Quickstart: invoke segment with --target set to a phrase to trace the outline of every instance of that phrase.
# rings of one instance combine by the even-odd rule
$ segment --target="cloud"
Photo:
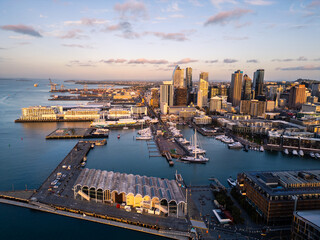
[[[271,5],[275,3],[273,1],[259,0],[245,0],[244,2],[251,5],[264,6]]]
[[[225,35],[224,40],[246,40],[250,38],[247,37],[242,37],[230,36],[226,36]]]
[[[157,64],[155,65],[163,64],[167,64],[168,62],[168,61],[163,59],[157,60],[150,60],[142,58],[138,59],[131,60],[127,63],[130,64]]]
[[[306,65],[308,66],[301,66],[293,67],[281,68],[277,68],[277,70],[286,71],[303,71],[305,70],[310,71],[314,70],[316,71],[320,71],[320,66]]]
[[[181,14],[174,14],[172,15],[168,16],[171,18],[184,18],[185,16]]]
[[[89,48],[87,49],[93,48],[87,45],[73,44],[60,44],[65,47],[78,48]]]
[[[225,58],[223,62],[226,63],[230,64],[228,63],[234,63],[239,61],[235,59],[231,59],[227,58],[226,60]]]
[[[69,31],[65,34],[58,37],[60,38],[63,39],[80,39],[87,38],[87,36],[85,35],[79,34],[82,33],[82,30],[78,29],[74,29]]]
[[[1,29],[11,31],[18,33],[27,35],[35,37],[42,37],[42,35],[32,27],[31,26],[21,25],[5,25],[0,27]]]
[[[320,58],[315,58],[317,59],[313,59],[313,61],[320,61]]]
[[[188,39],[184,33],[172,33],[156,32],[145,32],[145,34],[150,34],[160,38],[164,40],[169,40],[180,41],[184,41],[188,40]]]
[[[117,24],[113,25],[111,25],[107,26],[103,31],[107,32],[110,31],[122,31],[122,34],[117,35],[119,36],[128,39],[132,39],[139,38],[140,36],[140,34],[132,30],[132,26],[130,22],[126,21],[124,21]]]
[[[133,0],[129,0],[129,1],[122,3],[124,4],[116,3],[114,6],[114,10],[118,12],[121,16],[122,18],[126,18],[128,17],[134,19],[139,18],[137,17],[147,18],[147,10],[145,4],[142,2],[135,1]]]
[[[222,4],[227,4],[225,3],[232,4],[236,4],[238,3],[234,0],[211,0],[211,2],[216,8],[220,8],[221,3]]]
[[[47,16],[40,14],[39,17],[42,18],[49,18]]]
[[[68,67],[74,67],[72,66],[81,67],[96,67],[96,66],[95,62],[92,61],[82,62],[78,60],[71,60],[73,61],[69,61],[69,63],[65,65]]]
[[[176,2],[174,2],[169,5],[168,6],[166,10],[164,11],[169,12],[177,12],[182,10],[180,9],[178,3]]]
[[[272,59],[272,62],[290,62],[295,60],[293,59],[288,59],[290,58],[286,59]]]
[[[260,62],[256,59],[251,59],[246,61],[248,62],[246,63],[256,63]]]
[[[320,7],[320,1],[319,0],[315,0],[311,2],[307,5],[307,8],[315,8]]]
[[[204,5],[202,4],[197,0],[189,0],[189,2],[194,6],[201,7]]]
[[[75,21],[64,21],[64,25],[77,25],[92,26],[98,24],[104,24],[110,21],[100,19],[90,18],[82,18],[81,20]]]
[[[213,24],[216,24],[225,25],[232,21],[233,20],[238,19],[245,15],[249,13],[252,13],[253,11],[249,9],[245,9],[237,8],[236,9],[229,11],[224,11],[219,13],[215,15],[210,17],[204,24],[206,26]]]
[[[100,62],[109,64],[114,63],[124,63],[128,61],[125,59],[109,59],[107,60],[101,60]]]
[[[206,63],[217,63],[218,61],[218,59],[214,59],[216,60],[208,60],[204,62]]]
[[[305,61],[309,60],[305,57],[302,56],[297,59],[295,60],[300,61]]]
[[[285,62],[300,61],[307,61],[308,59],[306,57],[302,56],[296,59],[289,58],[285,59],[272,59],[273,62]]]
[[[198,62],[198,60],[187,58],[183,58],[185,59],[181,59],[181,60],[174,63],[174,65],[185,64],[196,62]]]

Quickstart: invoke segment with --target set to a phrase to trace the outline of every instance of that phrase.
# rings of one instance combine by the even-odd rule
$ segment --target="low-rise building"
[[[258,171],[246,172],[238,174],[238,187],[241,194],[245,196],[247,201],[252,205],[268,225],[284,225],[291,224],[294,210],[311,210],[320,209],[320,170],[295,170],[293,171],[274,171],[270,172],[264,171]]]
[[[212,118],[208,116],[200,116],[198,117],[194,117],[193,120],[195,124],[200,125],[207,125],[212,123]]]
[[[54,120],[58,119],[58,114],[62,114],[63,113],[63,109],[62,106],[31,106],[33,107],[22,108],[22,115],[20,118],[20,120],[32,121],[50,120]]]
[[[69,120],[95,120],[100,118],[100,109],[94,108],[90,109],[88,108],[82,109],[84,108],[74,108],[76,109],[71,109],[66,111],[64,114],[64,119]]]

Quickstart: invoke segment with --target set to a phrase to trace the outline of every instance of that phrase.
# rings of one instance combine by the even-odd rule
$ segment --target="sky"
[[[176,64],[182,68],[193,67],[193,81],[198,81],[200,71],[209,72],[209,81],[230,81],[232,73],[239,69],[252,78],[254,71],[261,68],[265,70],[265,80],[287,80],[291,81],[301,78],[315,79],[320,80],[320,0],[183,0],[179,1],[159,0],[127,0],[123,1],[101,0],[91,1],[82,0],[0,0],[0,77],[8,77],[102,80],[170,80]]]

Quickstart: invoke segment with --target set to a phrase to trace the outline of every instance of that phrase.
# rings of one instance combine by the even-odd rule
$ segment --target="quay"
[[[17,119],[13,122],[18,123],[31,123],[48,122],[90,122],[93,120],[91,119],[84,119],[78,118],[80,119],[45,119],[37,120],[33,119],[35,120],[29,120]]]
[[[94,128],[58,128],[46,136],[46,139],[65,139],[84,138],[108,138],[108,132]]]
[[[9,204],[55,214],[116,226],[174,239],[190,239],[194,237],[193,233],[189,233],[190,227],[190,223],[181,213],[178,218],[179,211],[184,212],[184,205],[180,202],[184,195],[182,189],[172,186],[176,184],[174,180],[156,180],[161,182],[164,181],[167,183],[161,183],[161,186],[170,187],[170,190],[164,190],[163,196],[177,202],[176,211],[171,213],[173,207],[168,203],[168,217],[162,214],[158,215],[134,212],[128,212],[124,209],[118,208],[117,202],[122,193],[112,193],[112,198],[116,201],[110,203],[98,201],[98,196],[94,199],[90,190],[90,194],[85,198],[80,199],[74,194],[77,193],[81,196],[85,196],[85,190],[81,190],[82,194],[76,191],[76,182],[89,181],[96,184],[101,177],[96,176],[84,177],[86,172],[92,173],[93,169],[83,169],[81,163],[87,160],[87,156],[92,147],[93,141],[79,141],[61,162],[52,172],[37,190],[25,191],[0,192],[0,203]],[[120,184],[122,190],[124,184],[130,184],[126,180],[118,182],[120,178],[123,174],[118,173],[114,173],[114,181],[107,184]],[[127,178],[134,179],[141,178],[143,184],[149,184],[149,180],[142,180],[147,178],[144,176],[137,176],[132,178],[130,173]],[[59,175],[59,184],[53,187],[53,183]],[[103,172],[100,170],[93,170],[98,174]],[[144,189],[141,193],[146,194]],[[113,172],[107,173],[112,175],[113,177]]]

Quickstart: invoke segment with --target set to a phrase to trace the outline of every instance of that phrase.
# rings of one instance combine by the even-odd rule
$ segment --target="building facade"
[[[192,69],[191,67],[187,67],[186,70],[186,86],[188,90],[191,90],[192,88]]]
[[[288,225],[292,223],[293,214],[294,210],[313,210],[320,209],[320,170],[295,170],[291,171],[276,171],[270,172],[262,171],[246,172],[238,174],[238,184],[237,186],[240,192],[255,209],[268,225]]]
[[[248,76],[246,73],[243,77],[243,82],[242,99],[245,100],[251,100],[251,94],[252,84],[252,80]]]
[[[174,70],[173,72],[172,79],[174,87],[175,88],[177,88],[182,87],[182,88],[186,87],[186,85],[184,77],[184,69],[182,69],[177,65]]]
[[[259,96],[264,95],[264,69],[258,69],[254,74],[253,86],[255,91],[255,98],[257,98]]]
[[[295,211],[294,214],[292,226],[292,234],[291,239],[294,240],[306,240],[304,239],[312,240],[316,240],[320,239],[320,210],[313,210],[311,211]]]
[[[197,92],[201,91],[202,103],[202,107],[208,105],[208,90],[209,86],[208,79],[208,72],[202,72],[200,73],[199,86],[199,91]]]
[[[243,72],[239,70],[238,70],[232,74],[230,90],[230,98],[232,105],[232,106],[236,107],[240,105],[241,97],[242,84]]]
[[[300,109],[302,105],[302,104],[306,103],[306,89],[305,85],[299,84],[298,86],[294,86],[290,89],[289,98],[289,107],[293,109]]]
[[[177,106],[185,106],[187,105],[188,95],[188,89],[186,88],[177,88],[173,91],[175,92],[174,97],[174,105]]]
[[[171,81],[164,81],[162,85],[160,85],[160,105],[163,101],[164,102],[168,104],[168,106],[173,106],[173,103],[174,89]]]

